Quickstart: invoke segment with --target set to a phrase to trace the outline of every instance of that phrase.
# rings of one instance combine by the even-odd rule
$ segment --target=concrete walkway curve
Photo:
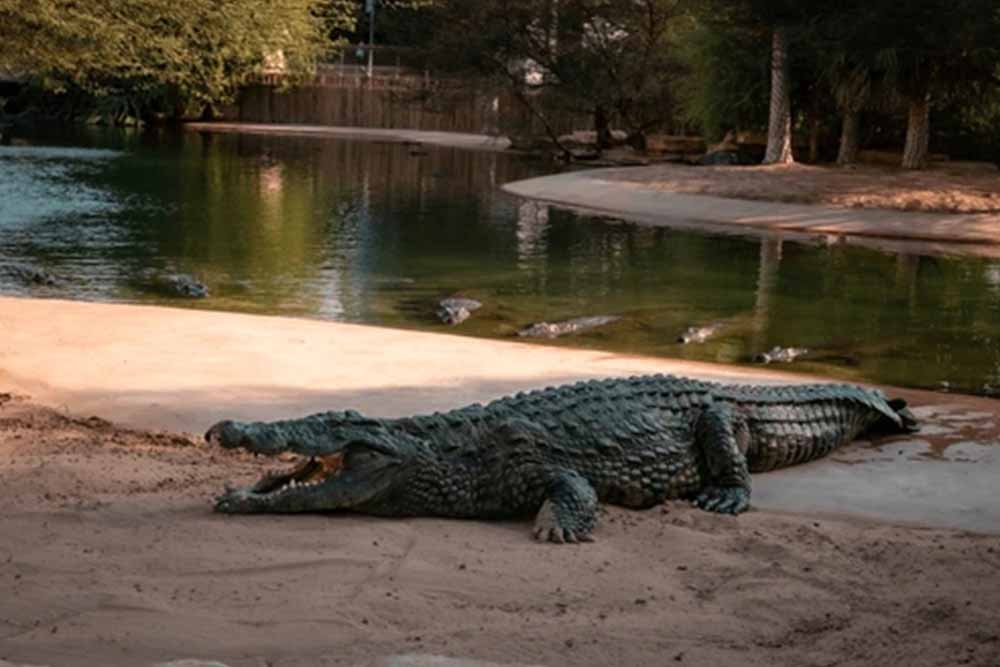
[[[854,209],[825,206],[741,200],[704,195],[683,194],[649,188],[636,183],[608,177],[622,171],[621,167],[570,172],[512,182],[503,186],[504,190],[517,196],[572,208],[579,208],[652,225],[714,227],[749,230],[759,229],[804,234],[812,237],[832,235],[917,243],[925,245],[931,251],[943,244],[952,245],[951,252],[1000,256],[1000,216],[987,214],[939,214],[897,211],[882,209]]]

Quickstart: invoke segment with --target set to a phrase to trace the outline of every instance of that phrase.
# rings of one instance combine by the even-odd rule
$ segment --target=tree
[[[791,162],[791,134],[799,117],[809,122],[811,155],[817,153],[823,106],[831,97],[842,117],[838,162],[846,165],[856,160],[860,137],[860,120],[862,111],[905,113],[906,135],[902,165],[911,169],[925,165],[931,144],[930,112],[943,101],[966,95],[987,96],[1000,82],[1000,43],[994,38],[1000,27],[1000,6],[993,0],[846,0],[836,3],[795,3],[788,0],[701,0],[695,4],[699,27],[687,36],[701,43],[684,50],[688,66],[697,79],[686,82],[685,96],[688,110],[712,135],[723,121],[737,127],[760,126],[760,114],[753,109],[761,97],[760,57],[746,47],[753,42],[770,45],[767,163]]]
[[[683,74],[677,85],[677,93],[687,122],[695,126],[711,141],[719,141],[728,130],[766,128],[768,115],[769,75],[769,53],[760,49],[761,40],[765,38],[758,26],[741,22],[716,20],[719,16],[705,17],[699,15],[691,28],[680,35],[678,41],[679,56],[684,63]]]
[[[670,75],[681,66],[670,49],[678,23],[684,20],[680,0],[485,0],[473,3],[462,0],[441,0],[437,22],[440,27],[429,46],[431,61],[437,69],[492,79],[502,83],[544,127],[548,135],[557,142],[559,133],[554,118],[561,113],[586,114],[591,117],[603,148],[609,141],[612,122],[625,127],[633,143],[643,145],[645,134],[652,128],[672,121],[676,114]]]
[[[906,136],[901,166],[910,169],[921,169],[927,162],[930,143],[930,114],[935,98],[942,98],[960,91],[984,90],[1000,82],[997,76],[997,64],[1000,60],[1000,46],[994,37],[1000,26],[1000,9],[993,0],[925,0],[900,3],[888,0],[872,0],[870,39],[858,49],[878,65],[886,84],[901,101],[906,113]]]
[[[788,28],[783,25],[775,25],[772,30],[771,63],[771,80],[768,139],[763,164],[787,164],[795,162],[792,151],[792,127],[791,100],[788,59]]]
[[[200,105],[225,103],[269,60],[280,62],[292,79],[309,75],[317,58],[330,46],[326,23],[337,15],[313,0],[93,0],[83,3],[72,0],[0,0],[0,62],[36,77],[46,88],[58,91],[77,89],[99,98],[119,99],[137,118],[147,112],[155,99],[161,101],[169,94]]]
[[[696,15],[701,23],[720,35],[747,33],[754,35],[758,44],[765,43],[769,45],[769,70],[768,138],[764,159],[764,164],[784,164],[794,162],[792,147],[793,111],[792,105],[793,87],[792,69],[796,56],[792,49],[801,42],[801,35],[824,9],[790,0],[704,0],[696,5]],[[731,68],[730,64],[712,63],[715,68]]]

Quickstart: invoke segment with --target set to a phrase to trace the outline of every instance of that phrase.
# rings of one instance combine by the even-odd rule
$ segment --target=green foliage
[[[0,0],[0,62],[34,76],[45,88],[54,91],[81,90],[100,98],[120,98],[141,112],[151,99],[163,99],[170,91],[176,99],[201,105],[227,103],[239,88],[267,64],[282,63],[292,78],[309,75],[318,56],[331,45],[326,36],[328,22],[341,16],[336,11],[321,7],[315,0],[90,0],[85,3],[68,0]]]
[[[678,83],[678,91],[686,120],[700,129],[708,141],[717,141],[730,129],[763,128],[767,126],[770,77],[769,51],[762,47],[762,36],[759,30],[736,25],[715,24],[700,22],[681,36],[678,53],[686,66],[686,75]]]
[[[951,95],[939,105],[936,115],[936,132],[934,150],[947,153],[954,158],[988,161],[1000,165],[1000,87],[979,85],[961,95]]]
[[[981,100],[999,83],[1000,43],[994,38],[1000,27],[1000,6],[993,0],[848,0],[823,5],[782,0],[699,0],[690,4],[697,26],[681,37],[681,56],[688,69],[679,89],[687,118],[711,138],[719,138],[728,128],[761,129],[766,125],[769,88],[769,35],[776,25],[784,27],[790,39],[792,109],[797,129],[804,129],[806,116],[821,120],[832,131],[838,124],[828,111],[871,113],[889,124],[903,125],[908,102],[930,95],[934,108],[933,118],[947,109],[947,137],[969,148],[974,143],[961,138],[974,131],[982,134],[980,140],[999,135],[994,116],[983,116]],[[901,129],[888,134],[901,138]],[[879,136],[886,137],[884,126]]]

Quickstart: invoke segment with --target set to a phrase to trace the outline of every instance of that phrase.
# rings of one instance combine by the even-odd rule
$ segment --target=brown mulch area
[[[623,170],[606,178],[632,182],[647,187],[681,193],[711,195],[730,198],[851,207],[946,213],[1000,213],[1000,171],[986,163],[936,163],[930,168],[918,172],[889,167],[864,165],[853,168],[840,168],[829,166],[793,165],[694,167],[679,165],[657,165],[639,169]]]

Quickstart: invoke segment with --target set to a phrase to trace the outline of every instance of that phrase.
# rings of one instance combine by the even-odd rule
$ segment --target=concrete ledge
[[[486,135],[446,132],[372,128],[252,123],[210,122],[191,122],[184,125],[187,130],[203,132],[263,134],[294,136],[306,136],[418,143],[477,150],[504,151],[510,147],[510,141],[505,137]]]

